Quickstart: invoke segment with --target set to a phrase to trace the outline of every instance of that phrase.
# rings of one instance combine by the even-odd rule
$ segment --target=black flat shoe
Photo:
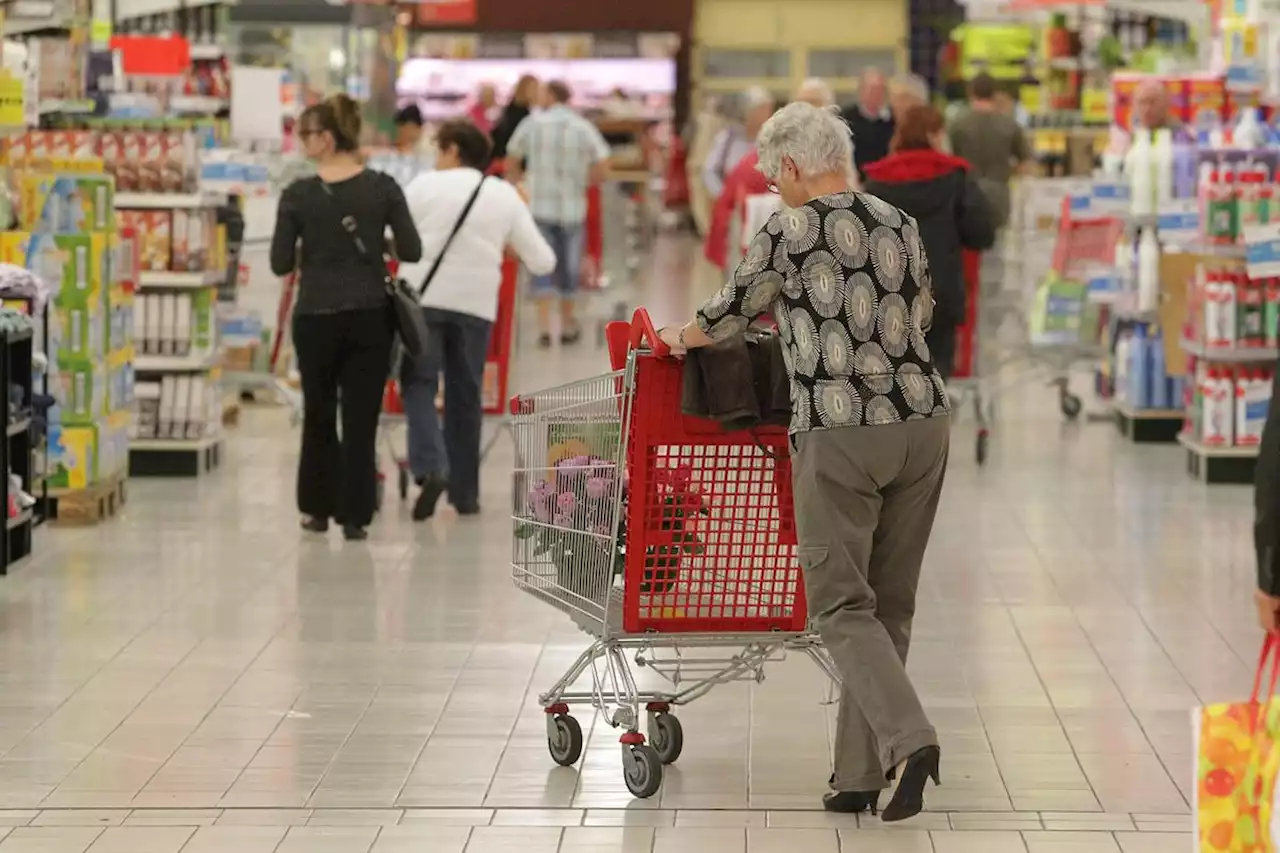
[[[578,343],[581,339],[582,334],[580,328],[575,328],[572,330],[562,334],[560,340],[562,345],[570,346]]]
[[[551,348],[553,342],[550,334],[543,334],[539,336],[538,343],[539,347],[543,349],[547,349]]]
[[[362,541],[368,539],[368,533],[365,528],[351,525],[345,525],[343,529],[344,538],[349,541]]]
[[[412,509],[412,517],[414,521],[423,521],[431,518],[434,514],[438,502],[446,488],[446,483],[441,477],[428,477],[425,481]]]
[[[869,811],[873,816],[877,814],[880,791],[864,792],[851,791],[853,792],[833,792],[825,795],[823,799],[824,810],[835,813],[858,814]]]
[[[473,504],[459,507],[455,506],[457,513],[461,516],[472,516],[480,514],[481,510],[479,504]]]
[[[935,785],[940,785],[939,767],[940,763],[940,749],[936,746],[928,746],[917,751],[908,758],[903,769],[900,781],[889,804],[881,813],[881,819],[886,822],[895,822],[914,817],[924,809],[923,791],[928,780],[932,779]]]
[[[329,527],[328,519],[308,517],[304,517],[300,522],[301,529],[305,531],[316,533],[324,533],[328,531]]]

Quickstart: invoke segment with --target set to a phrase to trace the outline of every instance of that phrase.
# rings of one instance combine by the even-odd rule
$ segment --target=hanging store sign
[[[414,21],[420,26],[447,26],[474,25],[477,21],[477,0],[417,0]]]

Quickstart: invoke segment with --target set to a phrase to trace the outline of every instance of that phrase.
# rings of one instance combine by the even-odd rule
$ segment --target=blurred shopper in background
[[[591,122],[570,108],[571,92],[566,83],[554,81],[546,85],[547,108],[524,119],[507,145],[507,175],[514,183],[527,174],[527,189],[533,214],[542,233],[557,254],[557,264],[552,274],[533,277],[532,288],[537,304],[541,347],[552,345],[551,317],[553,304],[558,298],[560,309],[560,343],[567,345],[576,344],[582,336],[575,312],[583,252],[588,186],[604,181],[610,150],[601,133]]]
[[[949,445],[950,417],[945,389],[923,337],[930,317],[929,266],[914,220],[878,197],[853,191],[849,181],[853,154],[849,128],[835,112],[795,102],[780,110],[762,129],[758,142],[760,168],[785,205],[755,236],[748,253],[728,283],[699,309],[692,323],[663,329],[660,337],[677,353],[731,339],[744,331],[753,318],[770,311],[777,321],[791,385],[793,488],[799,552],[811,617],[843,679],[832,792],[823,802],[828,811],[873,811],[894,770],[899,784],[882,816],[886,822],[906,819],[922,811],[925,781],[939,778],[939,741],[905,669],[920,572],[941,492]]]
[[[428,158],[433,154],[430,143],[424,132],[424,121],[419,107],[415,104],[409,104],[397,111],[393,119],[395,130],[395,147],[398,153]]]
[[[517,128],[530,114],[537,102],[540,91],[540,84],[537,78],[532,75],[522,75],[516,84],[509,102],[503,109],[499,118],[490,131],[493,144],[492,158],[496,161],[503,161],[507,156],[507,148],[509,141]]]
[[[842,117],[852,130],[853,138],[853,161],[860,179],[865,177],[865,167],[887,155],[894,128],[894,119],[887,100],[888,90],[885,76],[878,69],[869,68],[863,73],[858,89],[858,103],[842,110]]]
[[[720,131],[713,143],[702,172],[703,182],[711,199],[717,199],[721,196],[728,175],[742,159],[754,149],[756,136],[764,123],[773,113],[776,108],[776,102],[771,94],[759,87],[754,87],[744,92],[730,116],[730,123]]]
[[[702,108],[690,121],[685,131],[688,152],[686,160],[686,177],[688,182],[690,214],[697,234],[705,235],[708,230],[712,206],[717,200],[709,195],[702,176],[705,165],[715,140],[728,121],[721,98],[706,98]]]
[[[831,88],[824,80],[817,78],[811,78],[800,84],[791,101],[807,103],[815,107],[828,108],[835,105],[835,95]]]
[[[467,117],[477,128],[486,134],[490,133],[492,126],[491,116],[497,102],[496,88],[491,84],[485,83],[478,88],[475,101],[468,110]]]
[[[317,164],[317,175],[292,182],[281,194],[270,252],[270,268],[278,277],[298,273],[298,297],[293,313],[293,340],[301,378],[304,413],[296,495],[304,531],[327,532],[331,518],[341,525],[347,540],[364,540],[376,509],[376,434],[394,334],[383,260],[385,233],[390,227],[399,259],[412,263],[422,258],[421,242],[399,185],[387,174],[364,169],[359,154],[361,123],[358,105],[344,94],[307,108],[298,119],[297,134],[305,155]],[[341,439],[338,430],[339,396],[341,400]]]
[[[1001,111],[996,101],[997,84],[989,74],[982,72],[973,77],[969,87],[969,110],[957,118],[948,129],[951,152],[970,163],[971,172],[990,204],[996,227],[1001,228],[1008,222],[1011,212],[1011,181],[1016,173],[1030,158],[1031,152],[1022,129],[1012,117]]]
[[[995,227],[986,198],[969,172],[968,162],[942,151],[945,134],[942,115],[931,106],[919,106],[908,109],[897,126],[888,157],[867,167],[866,190],[915,217],[928,261],[935,304],[931,327],[926,334],[927,348],[943,377],[949,377],[954,366],[957,328],[964,323],[966,298],[962,256],[962,249],[987,250],[995,244]]]
[[[511,183],[483,175],[491,154],[490,138],[467,119],[443,123],[436,133],[436,169],[419,174],[406,189],[407,202],[423,246],[422,262],[401,267],[400,274],[413,288],[427,287],[420,297],[430,334],[427,351],[417,363],[407,357],[402,364],[402,392],[408,425],[408,456],[411,473],[422,489],[412,510],[415,521],[430,518],[442,493],[462,516],[478,513],[483,377],[491,328],[497,313],[504,254],[509,245],[534,275],[545,275],[556,269],[556,254],[539,231],[531,213]],[[441,374],[444,382],[444,428],[442,433],[435,408]]]
[[[895,121],[905,115],[906,111],[915,106],[928,105],[930,98],[930,92],[928,82],[922,77],[915,74],[902,74],[894,77],[889,83],[889,102]]]
[[[704,285],[698,289],[704,294],[717,291],[723,286],[729,260],[731,236],[733,232],[733,218],[741,199],[747,195],[768,193],[767,182],[756,167],[758,162],[754,139],[760,128],[776,106],[770,96],[767,102],[768,115],[764,115],[765,103],[759,99],[767,94],[762,90],[746,93],[744,103],[753,105],[746,112],[751,122],[746,128],[752,132],[750,147],[731,166],[723,178],[719,194],[715,196],[704,244],[704,257],[707,263],[703,268]]]

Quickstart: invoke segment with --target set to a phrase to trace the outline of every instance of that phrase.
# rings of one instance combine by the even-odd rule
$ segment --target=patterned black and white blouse
[[[949,413],[949,404],[943,381],[934,366],[925,339],[933,308],[929,273],[916,221],[897,208],[869,194],[848,192],[819,197],[798,208],[786,208],[775,213],[756,236],[728,284],[697,311],[697,323],[712,339],[721,340],[743,332],[753,318],[771,311],[778,324],[791,383],[792,432],[851,426],[888,424]]]

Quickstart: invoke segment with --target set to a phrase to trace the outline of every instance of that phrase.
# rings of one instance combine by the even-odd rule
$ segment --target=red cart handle
[[[658,357],[666,357],[670,355],[670,348],[663,342],[646,309],[637,308],[630,323],[623,321],[613,321],[606,325],[606,336],[612,368],[617,371],[625,367],[628,353],[632,350],[638,350],[646,343],[653,354]]]

